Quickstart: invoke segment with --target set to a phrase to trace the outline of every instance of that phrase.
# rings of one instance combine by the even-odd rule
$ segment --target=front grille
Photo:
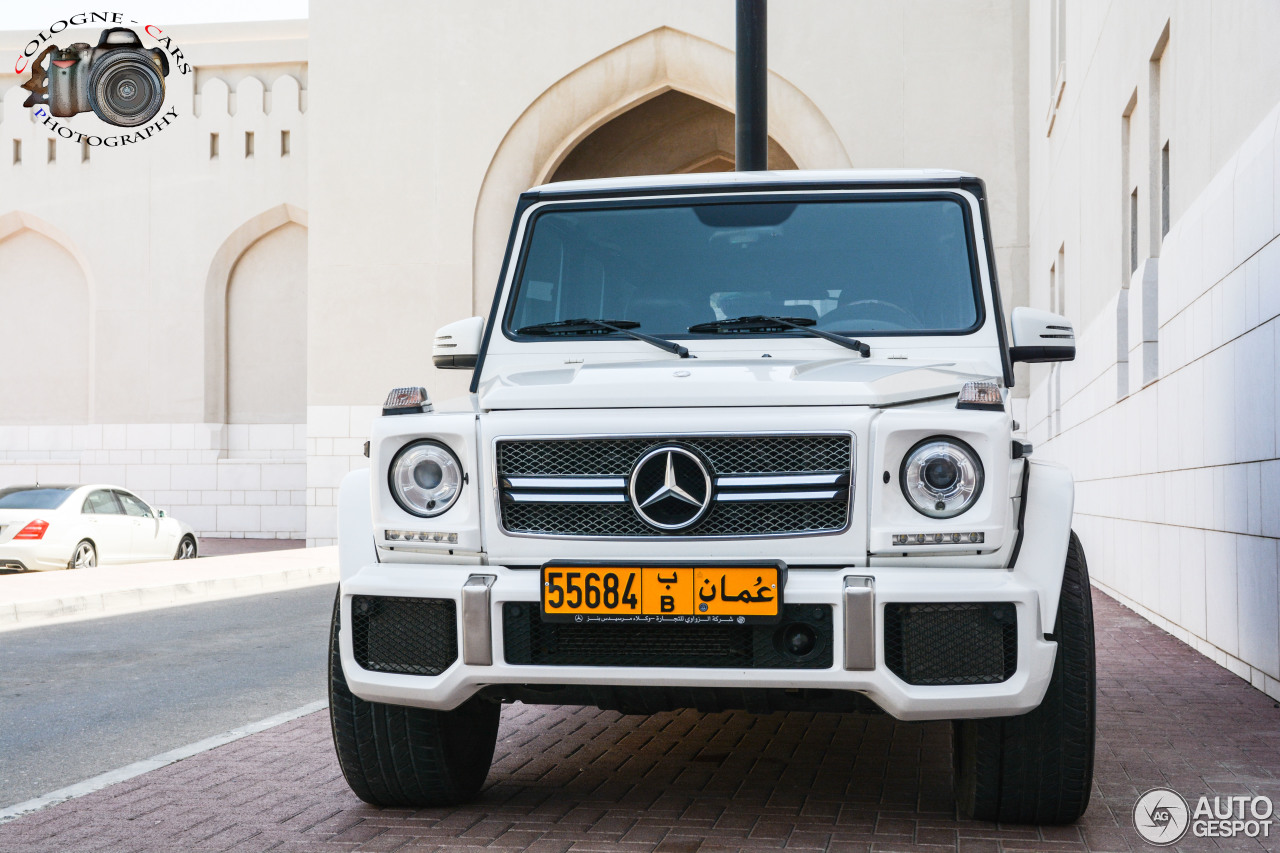
[[[352,631],[354,656],[359,666],[370,671],[416,675],[439,675],[458,658],[458,649],[455,602],[450,599],[436,599],[356,595],[352,599]]]
[[[669,623],[622,623],[600,624],[548,623],[541,620],[537,603],[505,603],[503,609],[504,659],[512,665],[790,669],[824,669],[832,666],[833,627],[829,605],[784,605],[784,618],[777,625]],[[807,624],[816,638],[812,652],[797,657],[784,651],[781,636],[794,623]]]
[[[1012,603],[891,603],[884,607],[884,643],[886,666],[909,685],[960,685],[1001,683],[1013,676],[1017,665],[1017,625],[1016,608]]]
[[[501,519],[504,530],[518,534],[595,537],[722,537],[819,534],[840,531],[848,524],[851,499],[852,437],[846,434],[828,435],[713,437],[686,436],[633,438],[501,440],[496,444],[497,470],[502,486]],[[722,500],[714,500],[702,520],[682,530],[659,530],[647,525],[633,509],[627,497],[626,482],[638,460],[653,448],[674,443],[691,448],[706,460]],[[586,491],[597,501],[555,500],[557,493]],[[539,487],[523,489],[506,478],[543,478]],[[761,477],[759,487],[741,479],[734,486],[720,484],[727,477]],[[823,483],[786,480],[824,474]],[[742,491],[770,494],[767,499],[751,500]],[[589,486],[579,478],[608,478]],[[549,499],[540,500],[539,490]]]
[[[808,435],[804,436],[684,437],[650,437],[636,438],[503,440],[497,446],[498,469],[501,476],[622,476],[628,474],[635,463],[647,450],[660,445],[675,442],[692,446],[705,456],[717,474],[761,474],[791,472],[841,472],[850,469],[850,438],[846,435]]]
[[[705,519],[690,528],[667,535],[712,536],[738,536],[820,532],[843,529],[848,515],[847,499],[830,501],[714,503]],[[503,508],[504,526],[508,531],[552,535],[641,537],[658,533],[640,520],[628,504],[596,505],[570,504],[511,504]]]

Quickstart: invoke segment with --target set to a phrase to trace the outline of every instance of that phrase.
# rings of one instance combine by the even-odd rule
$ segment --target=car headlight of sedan
[[[938,436],[919,441],[905,456],[900,473],[900,482],[904,495],[917,511],[932,518],[950,518],[965,512],[977,501],[983,486],[983,468],[980,459],[970,446],[957,439]]]
[[[425,440],[408,444],[397,453],[390,467],[389,478],[391,492],[396,501],[405,511],[420,517],[435,517],[447,511],[456,501],[461,491],[464,475],[457,457],[445,445],[434,441]]]

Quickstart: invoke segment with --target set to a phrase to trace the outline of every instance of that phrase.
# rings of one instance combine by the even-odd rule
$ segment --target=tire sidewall
[[[92,568],[97,566],[97,555],[96,546],[91,540],[85,539],[81,539],[76,545],[69,563],[68,568],[72,570],[83,568]],[[93,557],[93,562],[91,566],[86,566],[82,567],[77,564],[77,558],[81,549],[84,545],[88,545],[91,550]]]

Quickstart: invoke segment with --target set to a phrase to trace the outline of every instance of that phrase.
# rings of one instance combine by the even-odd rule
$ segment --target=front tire
[[[339,650],[340,592],[331,621],[329,672],[329,703],[333,738],[341,770],[353,792],[364,801],[380,807],[420,807],[453,805],[470,800],[478,793],[491,766],[502,706],[476,696],[451,712],[368,702],[351,694],[344,677]]]
[[[175,553],[174,560],[179,560],[194,559],[198,556],[196,540],[191,536],[184,536],[181,541]]]
[[[955,794],[960,814],[971,819],[1013,823],[1062,824],[1074,822],[1086,811],[1091,793],[1095,738],[1095,696],[1096,682],[1093,620],[1087,564],[1078,537],[1071,532],[1055,629],[1058,648],[1051,680],[1040,707],[1019,716],[953,722],[953,750],[955,758]]]

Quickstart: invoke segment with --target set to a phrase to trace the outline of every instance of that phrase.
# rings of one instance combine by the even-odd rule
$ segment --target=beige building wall
[[[1037,452],[1069,463],[1077,479],[1077,521],[1095,583],[1273,696],[1280,697],[1280,610],[1277,545],[1280,534],[1280,373],[1275,366],[1280,347],[1280,100],[1280,5],[1268,2],[1228,3],[1176,2],[1112,3],[1055,0],[1033,4],[1030,23],[1030,304],[1064,312],[1076,323],[1079,353],[1076,363],[1035,370],[1027,420]]]
[[[428,4],[391,0],[362,5],[358,15],[338,0],[313,0],[310,9],[311,110],[308,371],[308,540],[329,543],[335,534],[334,494],[342,475],[364,463],[360,449],[378,405],[395,385],[423,384],[436,399],[463,393],[468,374],[432,368],[428,350],[436,326],[488,310],[519,192],[589,158],[573,155],[579,144],[631,110],[673,91],[731,113],[734,96],[732,3],[603,3],[584,0]],[[874,0],[774,0],[769,9],[769,117],[771,137],[799,168],[936,167],[969,170],[988,180],[1000,276],[1009,303],[1023,301],[1027,267],[1026,4],[1013,0],[878,2]],[[353,46],[368,55],[391,43],[414,46],[420,61],[373,83],[353,65]]]
[[[179,119],[148,141],[110,150],[58,139],[24,107],[20,77],[0,73],[0,282],[6,357],[0,371],[0,485],[25,482],[108,482],[131,488],[207,536],[302,537],[305,523],[306,101],[306,21],[176,27],[167,30],[195,66],[194,74],[166,77],[167,106],[178,109]],[[0,33],[0,54],[17,55],[30,33]],[[99,28],[59,34],[59,43],[96,38]],[[84,128],[95,119],[83,115],[64,124]]]

